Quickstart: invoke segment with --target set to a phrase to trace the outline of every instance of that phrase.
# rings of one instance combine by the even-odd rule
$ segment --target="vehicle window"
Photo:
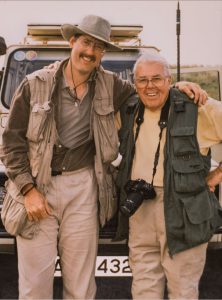
[[[9,107],[11,102],[12,97],[16,89],[21,82],[25,76],[54,62],[54,61],[63,59],[69,55],[69,49],[56,50],[52,49],[44,50],[40,50],[20,49],[15,51],[10,54],[6,68],[6,72],[4,77],[2,89],[1,100],[5,107]]]
[[[102,64],[105,69],[108,70],[112,71],[118,74],[123,79],[132,81],[132,74],[133,66],[135,62],[134,60],[132,61],[115,61],[105,60],[101,62],[103,63]]]
[[[189,81],[197,83],[205,90],[206,90],[209,96],[215,99],[220,100],[221,100],[220,93],[220,87],[219,72],[216,70],[206,70],[208,71],[194,72],[189,72],[183,73],[183,70],[181,73],[181,81],[186,80],[184,81]],[[174,81],[176,81],[176,74],[173,74]]]
[[[1,96],[1,100],[4,106],[9,107],[14,93],[16,89],[24,78],[25,76],[54,62],[55,61],[61,60],[69,56],[70,50],[67,48],[62,50],[54,49],[38,49],[34,50],[26,49],[20,49],[13,52],[9,57],[6,69],[6,73],[3,82],[2,92]],[[129,60],[119,60],[116,55],[112,56],[109,52],[108,59],[104,58],[102,62],[103,67],[108,70],[115,72],[119,74],[121,78],[130,80],[133,66],[136,58],[132,59],[130,56]]]

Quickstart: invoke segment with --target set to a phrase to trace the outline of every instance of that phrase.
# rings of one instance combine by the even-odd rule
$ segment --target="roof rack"
[[[27,35],[24,41],[25,44],[38,43],[47,45],[48,44],[67,44],[67,41],[64,41],[60,31],[61,25],[59,24],[27,24]],[[141,47],[141,40],[139,36],[143,29],[143,25],[111,25],[111,42],[118,46],[128,47],[132,46],[133,47]]]

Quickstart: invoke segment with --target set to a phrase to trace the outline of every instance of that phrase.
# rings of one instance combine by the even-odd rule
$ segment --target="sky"
[[[177,59],[176,48],[176,17],[177,1],[126,1],[120,1],[116,0],[110,1],[102,0],[104,1],[61,1],[40,1],[6,1],[0,0],[0,35],[4,37],[8,46],[22,41],[26,34],[26,25],[30,23],[60,24],[65,23],[70,23],[77,24],[86,14],[95,14],[104,17],[109,20],[111,24],[126,25],[143,25],[143,31],[141,37],[143,44],[155,46],[161,49],[161,54],[167,59],[170,64],[176,64]],[[181,12],[181,33],[180,37],[181,57],[181,65],[222,65],[222,1],[185,1],[179,1]],[[1,58],[0,65],[2,64],[3,58]]]

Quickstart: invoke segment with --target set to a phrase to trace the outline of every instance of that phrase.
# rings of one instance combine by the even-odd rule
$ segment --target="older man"
[[[108,21],[98,16],[90,15],[84,18],[78,27],[68,24],[62,26],[62,33],[64,38],[69,41],[71,49],[70,58],[61,62],[58,69],[48,69],[40,70],[27,76],[18,89],[15,94],[8,124],[3,135],[3,160],[10,180],[7,185],[8,191],[6,199],[15,198],[20,201],[24,201],[29,220],[22,229],[15,233],[17,237],[19,277],[19,299],[51,299],[53,295],[53,280],[55,259],[59,251],[63,280],[63,297],[67,299],[91,299],[95,297],[96,287],[94,275],[98,238],[98,214],[97,191],[98,186],[99,210],[100,225],[104,225],[116,212],[116,196],[115,187],[113,183],[111,162],[118,156],[118,136],[114,121],[114,114],[129,97],[135,93],[134,87],[128,82],[123,81],[114,74],[106,71],[100,66],[101,60],[106,50],[120,50],[110,43],[110,37],[111,27]],[[191,84],[191,92],[188,85],[188,94],[192,94],[192,90],[197,90],[196,99],[199,95],[199,88]]]
[[[222,168],[221,163],[216,170],[209,173],[210,167],[210,146],[222,142],[222,103],[209,98],[206,105],[198,108],[187,96],[171,87],[171,77],[168,64],[159,54],[144,54],[137,61],[134,68],[134,79],[140,103],[129,103],[122,112],[123,126],[120,131],[121,139],[120,151],[123,156],[118,179],[121,201],[120,206],[122,213],[119,226],[118,238],[126,234],[127,222],[125,215],[129,217],[129,259],[133,274],[132,293],[134,299],[162,299],[164,294],[165,281],[167,281],[168,294],[170,299],[198,299],[198,285],[205,263],[207,242],[212,235],[216,227],[222,225],[222,217],[218,201],[210,190],[214,191],[214,186],[222,181]]]

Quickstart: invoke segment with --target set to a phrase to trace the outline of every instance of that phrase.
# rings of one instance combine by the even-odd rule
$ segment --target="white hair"
[[[156,52],[151,51],[153,52],[147,52],[141,53],[141,54],[137,60],[134,65],[133,71],[134,77],[138,66],[138,65],[144,62],[157,62],[164,66],[164,70],[165,76],[170,76],[170,70],[169,65],[166,59],[157,52],[155,51]]]

